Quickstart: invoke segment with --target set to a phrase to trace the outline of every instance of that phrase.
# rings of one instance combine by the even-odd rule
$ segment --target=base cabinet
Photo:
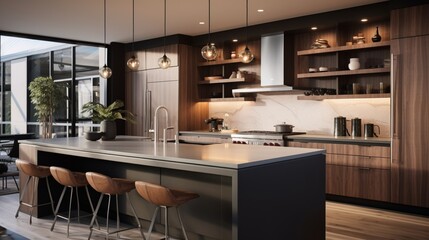
[[[335,165],[328,165],[326,167],[326,193],[331,194],[352,197],[374,200],[381,201],[390,201],[390,170],[379,169],[371,168],[355,167]]]
[[[386,146],[365,146],[353,144],[339,144],[329,143],[307,142],[289,142],[288,146],[292,147],[317,148],[326,150],[326,193],[336,195],[350,197],[389,202],[391,199],[391,172],[390,147]]]

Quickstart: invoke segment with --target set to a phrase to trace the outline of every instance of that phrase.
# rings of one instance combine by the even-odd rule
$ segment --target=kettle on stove
[[[222,125],[224,120],[225,119],[219,118],[212,118],[214,117],[207,119],[205,121],[206,124],[209,124],[210,128],[209,129],[210,132],[217,132],[221,130],[219,127],[219,125]]]

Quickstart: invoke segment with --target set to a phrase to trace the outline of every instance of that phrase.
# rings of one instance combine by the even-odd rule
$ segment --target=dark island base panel
[[[326,196],[326,200],[358,205],[370,207],[396,211],[407,213],[415,214],[425,216],[429,216],[429,208],[418,207],[406,205],[392,203],[372,200],[356,198],[336,195],[328,194]]]
[[[92,171],[101,173],[112,177],[125,178],[133,180],[139,180],[168,186],[177,189],[197,192],[201,197],[180,207],[181,214],[190,239],[231,239],[232,234],[231,219],[226,217],[232,215],[231,202],[231,177],[161,168],[130,164],[120,163],[95,159],[38,151],[38,165],[59,166],[75,171],[85,172]],[[129,195],[139,218],[143,220],[142,226],[147,232],[155,206],[145,201],[133,190]],[[169,211],[169,233],[174,237],[182,237],[180,225],[175,211]],[[121,215],[126,214],[120,219],[132,224],[136,224],[134,218],[126,216],[132,216],[132,211],[126,203],[125,195],[119,198],[119,207]],[[50,184],[53,197],[56,203],[63,188],[51,177]],[[43,193],[38,196],[39,203],[49,202],[45,184],[40,184],[38,191]],[[85,198],[85,189],[80,189],[79,195],[82,199],[81,208],[85,211],[90,212],[90,207]],[[49,206],[43,206],[39,208],[37,217],[51,215],[52,211]],[[100,194],[89,187],[93,205],[97,202]],[[99,214],[104,217],[107,210],[107,197],[105,197]],[[154,231],[163,232],[165,227],[159,222],[159,216]],[[116,219],[115,210],[111,208],[111,218]],[[214,222],[218,225],[207,225],[206,222]],[[67,203],[62,208],[65,212],[68,208]],[[66,194],[65,199],[70,197]]]
[[[239,170],[236,183],[240,185],[237,195],[232,192],[234,182],[231,177],[129,164],[37,151],[38,165],[55,165],[65,167],[75,171],[96,171],[114,177],[122,177],[134,180],[141,180],[165,185],[174,188],[197,192],[201,197],[182,206],[181,212],[190,239],[208,240],[217,239],[237,239],[241,240],[264,239],[285,239],[320,240],[325,239],[325,198],[324,171],[319,170],[325,168],[325,155],[320,155],[275,163],[257,167],[251,167]],[[144,220],[143,226],[147,231],[151,216],[155,207],[144,201],[136,192],[132,190],[130,197],[140,218]],[[181,237],[180,226],[174,210],[169,217],[171,227],[170,232],[173,236]],[[40,184],[38,191],[42,193],[38,197],[39,202],[47,202],[46,185]],[[120,214],[132,215],[131,209],[125,205],[125,196],[120,201]],[[60,194],[61,187],[52,179],[51,184],[55,201]],[[39,207],[38,217],[52,214],[49,207]],[[232,217],[235,197],[238,203],[236,218]],[[95,203],[99,196],[95,191],[91,191],[92,199]],[[157,223],[155,231],[163,232],[163,225]],[[81,201],[83,210],[89,211],[89,205]],[[122,219],[129,219],[132,223],[132,218],[127,217]],[[85,196],[83,191],[79,196]]]

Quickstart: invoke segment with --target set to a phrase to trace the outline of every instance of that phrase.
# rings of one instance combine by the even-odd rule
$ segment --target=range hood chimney
[[[284,55],[284,35],[285,34],[281,33],[262,36],[261,39],[261,88],[251,88],[233,89],[232,91],[234,97],[236,94],[245,93],[271,92],[284,91],[289,91],[294,89],[290,86],[285,85],[284,72],[284,62],[285,64]]]

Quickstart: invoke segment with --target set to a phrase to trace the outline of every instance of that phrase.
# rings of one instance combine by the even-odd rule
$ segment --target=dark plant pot
[[[101,122],[100,131],[104,133],[101,139],[106,141],[110,140],[114,140],[116,137],[117,132],[116,123],[114,120],[104,120]]]

